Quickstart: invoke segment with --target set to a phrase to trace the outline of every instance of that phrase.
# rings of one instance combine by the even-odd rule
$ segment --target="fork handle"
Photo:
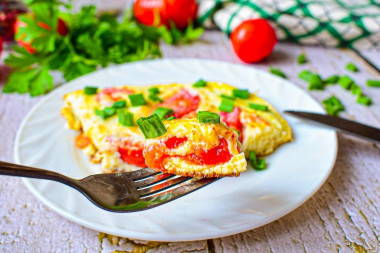
[[[15,176],[20,177],[24,177],[40,179],[45,179],[59,182],[75,188],[78,188],[76,181],[78,180],[76,180],[55,172],[26,166],[0,161],[0,175]]]

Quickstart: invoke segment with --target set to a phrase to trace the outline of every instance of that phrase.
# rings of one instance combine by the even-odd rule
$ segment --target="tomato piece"
[[[173,109],[174,113],[173,116],[177,118],[181,118],[187,114],[194,111],[198,108],[200,102],[200,98],[198,94],[195,94],[185,89],[181,89],[179,92],[168,98],[162,103],[156,106],[159,107],[163,107],[171,109]]]
[[[80,148],[81,149],[85,148],[86,147],[91,144],[91,139],[85,135],[83,134],[79,134],[75,139],[75,143],[76,147]]]
[[[277,42],[276,34],[274,30],[268,22],[264,19],[251,19],[249,20],[243,21],[240,25],[236,27],[230,36],[230,40],[234,50],[236,54],[242,61],[247,63],[258,62],[269,56]]]
[[[60,35],[65,36],[68,34],[69,30],[66,23],[60,18],[58,20],[57,31]]]
[[[197,11],[197,4],[195,0],[136,0],[133,7],[134,15],[139,22],[145,25],[150,26],[159,26],[164,25],[170,28],[170,22],[173,22],[177,28],[182,29],[186,28],[189,24],[191,22],[195,19]]]
[[[233,111],[229,113],[225,112],[220,112],[219,114],[221,117],[221,121],[227,124],[227,126],[241,132],[242,130],[242,124],[240,120],[240,115],[241,111],[240,107],[235,107]]]
[[[136,166],[145,168],[147,166],[145,162],[145,159],[143,155],[143,144],[138,144],[126,143],[123,145],[118,147],[118,151],[120,155],[121,160],[128,164],[136,165]]]
[[[152,191],[156,191],[166,187],[169,186],[169,182],[164,182],[166,183],[163,183],[156,185],[152,187]],[[167,178],[167,177],[173,175],[168,173],[164,173],[162,174],[157,176],[157,181],[160,180]]]
[[[131,94],[135,93],[131,90],[126,88],[108,88],[101,90],[96,96],[96,100],[100,103],[103,101],[108,101],[115,102],[122,99],[125,95],[126,94]]]
[[[179,146],[189,138],[185,137],[180,138],[176,137],[172,137],[167,140],[166,140],[165,144],[167,148],[173,149],[178,147]]]
[[[206,151],[202,150],[199,152],[189,155],[186,156],[185,159],[190,161],[196,164],[203,165],[215,165],[228,162],[232,157],[232,155],[229,150],[227,141],[224,139],[220,139],[220,143],[218,146]]]

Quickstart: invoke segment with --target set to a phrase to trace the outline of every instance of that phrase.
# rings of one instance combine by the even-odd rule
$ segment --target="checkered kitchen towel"
[[[359,49],[371,49],[380,50],[380,0],[201,0],[198,13],[198,18],[201,24],[207,27],[214,23],[223,31],[228,34],[244,20],[255,18],[264,18],[270,21],[276,31],[278,38],[282,40],[294,41],[301,44],[314,45],[319,45],[333,47],[349,47]]]

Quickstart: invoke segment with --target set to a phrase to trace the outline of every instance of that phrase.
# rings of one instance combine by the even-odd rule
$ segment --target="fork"
[[[219,179],[217,178],[203,178],[199,179],[188,177],[183,177],[156,171],[147,168],[131,172],[119,173],[99,174],[91,175],[82,179],[78,180],[71,178],[53,171],[45,170],[37,168],[0,161],[0,175],[24,177],[56,181],[67,185],[77,190],[81,193],[97,206],[107,211],[124,213],[145,210],[164,204],[197,190]]]

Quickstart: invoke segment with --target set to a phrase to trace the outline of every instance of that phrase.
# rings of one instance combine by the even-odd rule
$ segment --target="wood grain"
[[[339,152],[337,162],[331,176],[319,191],[301,207],[277,221],[251,231],[227,237],[207,241],[168,243],[156,243],[130,240],[103,234],[83,227],[61,217],[36,200],[19,179],[0,176],[0,252],[112,252],[116,250],[128,252],[380,252],[380,149],[377,145],[339,134]],[[295,84],[306,90],[308,86],[296,76],[303,69],[311,69],[319,73],[324,77],[334,74],[350,74],[363,89],[363,92],[372,98],[374,104],[368,108],[355,102],[354,97],[339,86],[332,86],[321,92],[309,92],[318,102],[333,94],[339,97],[346,107],[346,112],[341,115],[380,127],[380,89],[365,87],[365,81],[370,78],[380,79],[379,72],[362,59],[354,52],[348,50],[326,49],[315,47],[304,47],[292,44],[279,43],[271,57],[259,64],[251,66],[268,71],[269,65],[281,68]],[[13,148],[16,131],[25,115],[41,98],[31,98],[26,95],[10,95],[0,94],[0,160],[13,161]],[[207,31],[201,41],[191,45],[181,47],[162,45],[164,58],[185,57],[211,59],[233,62],[239,62],[230,49],[228,40],[222,33],[215,31]],[[345,70],[345,64],[350,61],[355,62],[360,69],[360,73],[351,73]],[[296,59],[300,52],[304,52],[309,60],[306,65],[297,65]],[[370,52],[375,55],[374,59],[380,59],[380,52]]]

